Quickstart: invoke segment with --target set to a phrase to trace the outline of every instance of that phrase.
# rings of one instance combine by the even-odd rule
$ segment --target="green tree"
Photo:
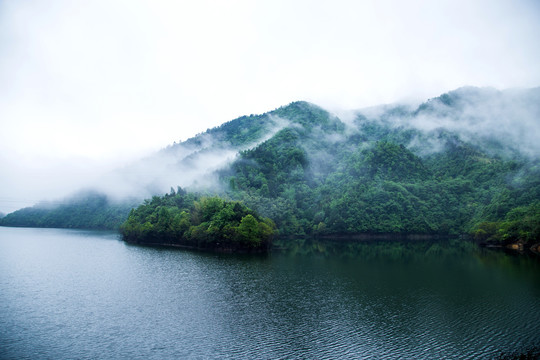
[[[250,214],[243,217],[237,230],[241,241],[251,246],[257,246],[261,244],[261,240],[260,233],[261,229],[257,220]]]

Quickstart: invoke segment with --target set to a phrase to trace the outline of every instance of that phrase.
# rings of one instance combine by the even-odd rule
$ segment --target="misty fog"
[[[536,141],[540,130],[540,88],[530,89],[497,90],[492,88],[477,88],[470,87],[458,89],[418,104],[402,104],[384,105],[358,110],[339,109],[329,118],[338,125],[333,132],[316,127],[311,129],[312,137],[329,144],[345,143],[350,137],[361,133],[362,126],[367,122],[379,123],[390,128],[412,129],[419,130],[422,135],[412,139],[406,146],[419,155],[424,156],[444,149],[444,141],[439,138],[442,131],[456,135],[463,141],[478,145],[485,151],[494,155],[506,157],[523,156],[536,159],[540,154],[540,142]],[[209,130],[183,142],[172,144],[139,160],[134,160],[125,165],[89,164],[82,161],[60,164],[53,174],[43,173],[43,179],[29,173],[28,180],[47,182],[50,178],[57,179],[57,188],[52,181],[47,194],[34,192],[30,181],[27,186],[27,197],[14,197],[14,201],[10,203],[9,198],[4,198],[4,211],[8,212],[46,200],[53,204],[61,202],[63,198],[83,189],[94,189],[104,193],[114,200],[133,198],[141,199],[164,193],[178,186],[194,191],[218,193],[228,189],[219,179],[218,171],[225,168],[237,159],[240,151],[251,149],[271,138],[279,131],[285,128],[302,129],[302,125],[269,113],[261,117],[266,131],[248,145],[236,146],[224,138],[225,132],[219,128]],[[299,144],[307,150],[313,176],[324,180],[326,169],[335,165],[333,157],[315,143]],[[349,151],[355,151],[362,147],[368,147],[370,143],[358,143]],[[69,178],[69,183],[62,181],[63,177]]]

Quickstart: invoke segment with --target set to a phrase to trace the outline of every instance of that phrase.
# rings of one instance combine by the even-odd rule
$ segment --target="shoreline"
[[[122,239],[123,242],[129,245],[140,246],[155,247],[176,248],[194,251],[207,252],[221,253],[226,254],[265,254],[269,252],[271,248],[271,245],[265,248],[253,249],[236,248],[228,247],[201,247],[189,245],[185,245],[176,243],[159,243],[137,242],[129,241]]]

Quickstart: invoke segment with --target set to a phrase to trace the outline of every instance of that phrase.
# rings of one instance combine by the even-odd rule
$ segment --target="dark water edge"
[[[156,242],[149,242],[129,241],[123,240],[126,244],[135,246],[150,247],[155,247],[168,248],[192,251],[197,251],[211,253],[236,254],[249,254],[253,255],[260,254],[265,254],[271,251],[271,246],[266,247],[254,248],[222,246],[208,246],[206,247],[194,246],[176,243]]]
[[[325,240],[342,240],[355,241],[386,240],[384,241],[392,240],[396,241],[415,240],[439,240],[455,238],[469,239],[468,235],[464,234],[460,235],[442,234],[407,233],[358,233],[354,234],[342,234],[320,235],[315,238]]]
[[[430,241],[434,242],[452,240],[458,239],[464,242],[477,244],[478,246],[496,250],[506,251],[509,254],[530,255],[532,254],[540,256],[540,242],[527,247],[520,243],[518,248],[514,248],[514,244],[500,244],[488,242],[476,242],[470,234],[436,234],[414,233],[356,233],[354,234],[344,234],[314,235],[301,237],[279,236],[267,248],[250,249],[239,247],[201,247],[177,243],[129,241],[122,239],[127,244],[136,246],[155,247],[174,248],[193,251],[212,252],[231,254],[235,253],[242,254],[260,254],[280,250],[281,246],[284,242],[313,241],[334,243],[333,242],[349,243],[364,242],[372,243],[377,242],[399,242],[422,241]],[[117,229],[93,229],[45,227],[35,227],[19,226],[15,225],[9,226],[0,225],[0,227],[13,228],[66,230],[83,231],[90,231],[119,234]]]
[[[540,263],[536,257],[517,256],[485,248],[458,239],[405,241],[358,241],[299,239],[280,243],[267,255],[203,253],[174,248],[159,248],[124,244],[115,232],[0,228],[0,358],[19,359],[52,358],[56,359],[131,358],[167,359],[172,358],[312,358],[322,359],[349,358],[429,359],[442,358],[515,359],[525,355],[536,356],[540,340]]]

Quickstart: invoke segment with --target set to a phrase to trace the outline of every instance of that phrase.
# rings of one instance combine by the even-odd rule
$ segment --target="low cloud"
[[[100,179],[94,186],[99,190],[104,192],[115,198],[138,197],[149,197],[153,195],[168,192],[171,187],[175,188],[179,186],[193,191],[222,191],[223,187],[218,178],[217,171],[226,167],[236,159],[239,152],[254,147],[270,138],[280,130],[289,125],[287,120],[274,116],[268,115],[265,124],[266,128],[261,137],[250,143],[239,146],[234,146],[228,141],[223,139],[224,134],[217,131],[200,134],[189,141],[172,145],[154,154],[108,174]]]
[[[395,127],[420,130],[423,134],[421,138],[416,138],[411,141],[410,146],[417,149],[434,152],[442,149],[441,144],[437,143],[436,139],[441,132],[456,133],[461,140],[480,145],[485,151],[502,156],[512,156],[518,154],[530,157],[536,157],[540,155],[540,143],[537,138],[540,131],[540,88],[528,89],[518,89],[501,91],[491,88],[479,88],[468,87],[458,89],[428,101],[420,105],[416,111],[406,114],[399,113],[394,116],[395,108],[382,107],[360,111],[360,114],[371,119],[377,119]]]

